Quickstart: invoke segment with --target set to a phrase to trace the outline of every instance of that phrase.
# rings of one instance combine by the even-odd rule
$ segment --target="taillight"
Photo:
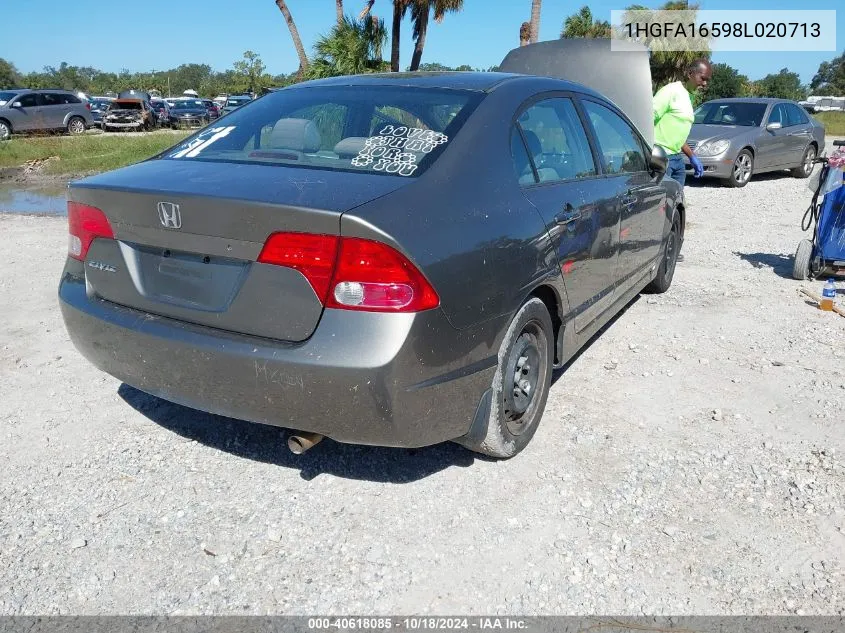
[[[327,307],[341,309],[384,312],[418,312],[439,306],[439,296],[420,271],[402,254],[384,243],[365,239],[301,233],[276,233],[269,237],[258,258],[259,262],[279,265],[297,269],[306,277],[320,300]]]
[[[332,290],[327,301],[327,307],[360,310],[395,312],[415,312],[430,309],[439,306],[439,297],[426,279],[406,257],[386,244],[359,238],[342,238],[338,261],[332,281]]]
[[[114,239],[114,235],[107,217],[100,209],[84,204],[68,201],[69,250],[69,256],[79,260],[84,260],[93,240],[98,237]]]
[[[328,293],[337,252],[339,237],[330,235],[286,232],[272,234],[266,242],[258,258],[258,262],[277,265],[296,269],[306,277],[323,305]]]

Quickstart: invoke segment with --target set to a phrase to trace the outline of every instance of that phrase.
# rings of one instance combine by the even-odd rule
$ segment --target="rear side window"
[[[804,111],[799,107],[789,103],[787,106],[787,114],[790,126],[795,125],[804,125],[810,121]]]
[[[586,134],[571,100],[567,98],[554,98],[539,102],[525,110],[518,118],[518,123],[523,133],[527,147],[535,165],[539,182],[550,182],[594,176],[596,171]]]
[[[483,97],[482,93],[472,91],[384,86],[325,86],[292,88],[270,93],[241,107],[227,116],[224,122],[207,128],[187,139],[165,157],[173,159],[265,164],[415,177],[423,173],[442,152]]]
[[[584,101],[584,108],[593,127],[604,162],[607,173],[612,174],[641,172],[647,170],[647,165],[641,141],[632,127],[622,118],[610,109],[592,101]]]

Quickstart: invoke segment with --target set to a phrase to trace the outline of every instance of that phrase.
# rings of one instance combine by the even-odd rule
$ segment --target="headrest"
[[[311,120],[307,119],[284,118],[279,120],[275,125],[271,134],[270,144],[273,148],[288,149],[303,152],[315,152],[319,150],[321,145],[321,138],[318,128]]]
[[[358,155],[362,149],[364,149],[367,138],[365,137],[348,137],[343,139],[335,145],[334,152],[342,158],[350,158]]]

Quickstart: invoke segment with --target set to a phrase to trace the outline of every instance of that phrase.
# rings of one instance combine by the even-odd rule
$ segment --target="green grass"
[[[845,138],[845,112],[821,112],[813,115],[813,117],[825,126],[825,134],[828,136],[833,136]]]
[[[45,173],[57,175],[80,174],[106,171],[128,165],[150,157],[176,144],[188,135],[188,131],[177,133],[163,132],[143,135],[128,133],[117,136],[85,135],[77,137],[59,136],[14,138],[6,142],[0,142],[0,168],[17,167],[30,160],[55,157],[59,159],[49,161],[44,168]]]

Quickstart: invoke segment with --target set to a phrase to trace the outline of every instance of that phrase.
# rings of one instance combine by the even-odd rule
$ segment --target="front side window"
[[[776,104],[773,108],[769,118],[769,123],[780,123],[784,127],[788,127],[789,125],[788,117],[785,105],[783,104]]]
[[[24,95],[16,100],[20,103],[22,108],[33,107],[38,106],[38,96],[34,93],[30,93]]]
[[[383,86],[327,86],[291,88],[270,93],[235,110],[219,123],[191,136],[164,157],[172,159],[265,164],[407,176],[419,176],[448,145],[483,95],[473,91]]]
[[[624,119],[608,108],[591,101],[584,101],[584,107],[595,132],[596,138],[608,173],[612,174],[641,172],[647,170],[647,164],[641,142],[635,131]]]
[[[528,149],[536,168],[539,182],[546,182],[581,178],[595,175],[596,171],[586,134],[571,100],[567,98],[553,98],[539,102],[525,110],[519,117],[518,122],[522,130]]]

